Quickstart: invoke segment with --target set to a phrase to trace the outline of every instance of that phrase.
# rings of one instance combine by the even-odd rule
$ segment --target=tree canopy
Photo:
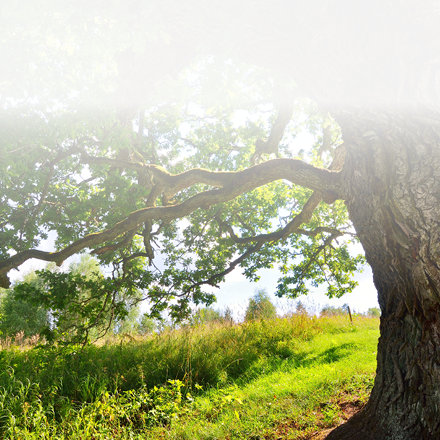
[[[82,21],[69,9],[44,13],[47,28],[30,16],[22,38],[37,37],[32,57],[26,56],[31,44],[16,45],[20,25],[8,26],[2,31],[14,52],[10,55],[21,75],[14,81],[11,72],[2,81],[1,187],[1,270],[4,288],[8,285],[6,273],[32,257],[61,264],[67,257],[84,250],[96,256],[108,270],[106,289],[139,290],[153,303],[153,316],[169,306],[175,319],[186,315],[191,302],[210,305],[216,298],[205,286],[217,286],[234,267],[240,267],[249,280],[258,280],[257,269],[278,265],[282,273],[277,294],[295,296],[307,293],[309,286],[327,282],[329,297],[340,296],[354,288],[352,273],[362,265],[363,256],[350,256],[348,246],[356,238],[343,202],[338,200],[340,189],[338,171],[342,168],[344,153],[339,126],[328,113],[322,112],[314,102],[306,98],[290,77],[276,70],[259,67],[221,56],[190,56],[179,71],[168,68],[160,79],[144,77],[134,80],[131,66],[159,47],[171,47],[166,29],[127,31],[128,15],[122,20],[93,11]],[[67,282],[46,273],[45,282],[67,299]],[[304,130],[314,139],[306,149],[292,146],[297,135]],[[37,249],[48,236],[56,241],[53,253]],[[167,62],[166,56],[159,56],[154,62]],[[135,101],[129,89],[136,86]]]

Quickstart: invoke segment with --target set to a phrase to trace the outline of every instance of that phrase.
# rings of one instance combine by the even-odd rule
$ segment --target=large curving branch
[[[231,272],[234,268],[251,255],[259,251],[265,243],[274,242],[281,240],[285,240],[291,235],[295,233],[313,237],[324,232],[331,234],[325,241],[324,247],[328,245],[335,239],[344,235],[342,232],[332,228],[324,227],[318,227],[313,230],[306,230],[299,228],[302,224],[307,223],[311,220],[313,213],[321,201],[323,196],[321,191],[314,191],[305,204],[302,210],[283,228],[272,233],[255,235],[250,237],[238,237],[231,226],[220,218],[220,213],[216,217],[217,223],[226,230],[233,241],[239,244],[256,243],[253,247],[249,248],[246,252],[230,263],[228,267],[223,271],[213,275],[208,279],[195,283],[187,289],[187,293],[192,289],[205,284],[215,286],[216,281]],[[341,145],[335,149],[334,158],[329,167],[330,171],[340,171],[343,166],[345,158],[345,147]],[[319,252],[323,249],[320,246]]]
[[[140,167],[151,170],[158,182],[152,191],[158,194],[162,189],[170,194],[175,193],[196,183],[205,183],[219,188],[202,192],[193,196],[181,203],[167,206],[150,206],[129,214],[126,219],[108,229],[98,233],[89,234],[57,252],[49,252],[32,249],[21,252],[7,259],[0,261],[0,285],[7,287],[9,282],[6,274],[11,269],[17,267],[29,259],[34,258],[46,261],[53,261],[60,265],[65,259],[86,248],[93,247],[116,238],[135,229],[142,223],[153,220],[160,220],[167,222],[187,216],[198,208],[206,208],[213,205],[229,201],[244,193],[276,180],[284,179],[319,192],[323,200],[330,204],[342,195],[341,176],[338,172],[316,167],[294,159],[275,159],[238,172],[216,172],[200,169],[191,170],[174,176],[162,168],[154,165],[145,165],[128,162],[121,165],[136,169]],[[113,160],[109,159],[88,157],[84,159],[90,163],[114,164]]]
[[[119,161],[114,159],[86,156],[82,158],[83,163],[117,166],[141,172],[150,171],[153,175],[155,182],[164,185],[164,194],[169,200],[178,192],[195,184],[206,184],[214,187],[225,188],[247,180],[253,185],[257,184],[252,189],[275,180],[284,179],[301,186],[323,192],[323,201],[333,201],[341,197],[342,191],[340,178],[337,172],[311,165],[296,159],[274,159],[241,171],[229,171],[219,172],[198,168],[174,175],[170,173],[160,166],[137,162]],[[257,183],[259,179],[261,183]]]

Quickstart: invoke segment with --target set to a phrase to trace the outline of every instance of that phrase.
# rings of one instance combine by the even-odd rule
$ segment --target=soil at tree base
[[[364,405],[357,401],[342,401],[337,403],[342,412],[342,416],[337,424],[329,428],[317,431],[299,438],[303,440],[323,440],[333,431],[339,426],[346,423],[351,417],[359,412],[365,405]],[[281,424],[276,430],[275,432],[279,440],[286,438],[290,438],[288,433],[291,433],[292,429],[295,429],[295,422],[290,422]]]

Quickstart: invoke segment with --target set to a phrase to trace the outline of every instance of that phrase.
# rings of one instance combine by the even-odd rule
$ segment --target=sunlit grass
[[[335,318],[322,323],[329,331],[317,336],[311,341],[298,342],[294,355],[284,360],[261,359],[241,378],[236,382],[238,386],[230,388],[228,392],[235,398],[230,406],[219,413],[216,409],[216,400],[224,391],[212,391],[197,401],[199,413],[197,418],[192,417],[180,422],[172,431],[170,438],[200,439],[223,438],[279,438],[279,430],[287,426],[290,436],[282,438],[302,438],[306,435],[320,429],[338,424],[343,415],[337,403],[346,400],[360,406],[366,402],[373,383],[378,332],[376,319],[371,329],[372,321],[359,323],[351,328],[346,326],[334,328]],[[147,438],[159,438],[158,429]],[[253,379],[247,380],[250,375]]]
[[[367,398],[373,381],[378,333],[378,319],[357,318],[352,326],[345,317],[320,318],[296,315],[289,318],[253,322],[237,325],[220,325],[189,327],[176,331],[167,331],[135,342],[86,347],[82,350],[37,349],[24,351],[9,349],[0,352],[0,425],[3,438],[64,438],[68,439],[103,438],[245,439],[256,438],[302,438],[310,432],[339,423],[343,414],[338,404],[345,399],[361,406]]]

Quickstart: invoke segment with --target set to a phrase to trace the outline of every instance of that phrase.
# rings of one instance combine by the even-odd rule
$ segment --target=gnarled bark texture
[[[437,0],[416,1],[382,0],[324,0],[296,1],[277,0],[257,2],[213,2],[203,20],[198,19],[198,8],[170,32],[178,47],[193,47],[189,42],[198,42],[194,53],[221,53],[289,74],[325,111],[329,111],[340,123],[347,152],[343,171],[344,197],[352,220],[372,268],[382,311],[376,382],[369,402],[364,410],[330,435],[328,439],[393,440],[440,439],[440,224],[440,35],[439,31],[440,9]],[[134,81],[133,93],[136,97],[137,85]],[[198,35],[191,40],[186,35]]]
[[[343,178],[344,196],[350,215],[372,269],[382,311],[376,380],[370,400],[364,410],[329,435],[328,439],[401,440],[440,439],[440,128],[440,36],[438,28],[440,10],[436,1],[402,3],[394,0],[376,2],[335,0],[320,3],[315,12],[309,9],[310,2],[298,13],[291,41],[295,51],[294,62],[286,62],[286,69],[324,109],[328,109],[341,126],[346,153]],[[311,32],[307,26],[311,23],[319,23]],[[298,41],[308,41],[304,46],[298,45]],[[302,35],[313,36],[308,39],[300,39]]]

